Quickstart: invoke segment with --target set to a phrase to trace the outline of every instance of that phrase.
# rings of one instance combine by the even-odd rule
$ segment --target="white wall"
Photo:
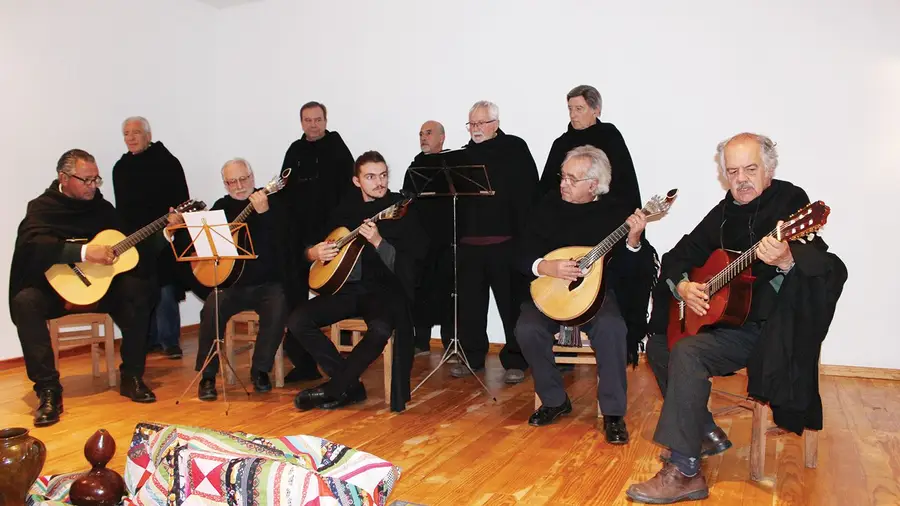
[[[900,276],[885,257],[897,248],[897,239],[889,233],[892,197],[899,188],[900,103],[900,5],[887,2],[762,2],[730,5],[709,0],[631,2],[415,2],[307,2],[268,0],[220,10],[170,0],[154,6],[127,7],[107,2],[87,4],[97,18],[75,38],[54,33],[63,29],[58,2],[53,13],[28,5],[26,13],[6,7],[0,12],[3,59],[15,72],[2,71],[0,94],[22,120],[4,123],[0,142],[8,143],[17,167],[42,168],[47,175],[60,152],[80,142],[100,155],[107,172],[122,150],[117,128],[120,117],[138,112],[149,116],[157,133],[186,165],[192,195],[212,201],[224,191],[216,173],[221,162],[233,156],[248,157],[262,181],[277,172],[288,144],[300,136],[299,105],[315,99],[329,106],[329,127],[340,132],[354,154],[378,148],[393,166],[392,187],[399,186],[405,168],[418,150],[417,129],[426,118],[442,121],[448,129],[447,148],[465,144],[468,107],[479,98],[499,103],[503,130],[525,138],[541,168],[551,143],[567,125],[564,94],[577,83],[594,84],[604,96],[603,120],[615,123],[626,136],[645,198],[678,186],[682,195],[670,215],[647,231],[660,253],[666,251],[722,197],[711,155],[718,140],[745,129],[771,135],[779,144],[781,162],[778,177],[795,182],[833,208],[824,237],[847,264],[851,274],[823,351],[822,363],[900,368],[900,344],[889,321]],[[44,175],[28,181],[6,205],[6,255],[11,255],[15,227],[26,201],[45,185]],[[45,83],[74,65],[72,57],[89,59],[88,69],[67,85],[78,101]],[[138,51],[140,36],[124,39],[123,18],[137,18],[148,49]],[[72,111],[90,124],[53,121],[55,111]],[[493,341],[502,341],[501,323],[492,309],[489,330]],[[124,65],[126,54],[155,60],[144,68]],[[17,346],[11,324],[5,322],[0,344]],[[171,35],[161,35],[163,12],[182,13],[180,20],[167,15]],[[140,93],[122,89],[123,72]],[[196,321],[196,312],[183,308],[184,323]],[[172,68],[174,59],[181,67],[160,77],[152,72]],[[38,130],[53,123],[52,133]]]
[[[0,200],[3,227],[0,236],[0,303],[4,316],[0,318],[0,359],[22,356],[16,331],[8,316],[8,277],[18,223],[24,215],[27,202],[41,193],[55,177],[56,161],[64,151],[77,147],[93,153],[106,183],[100,191],[113,202],[112,166],[126,150],[121,134],[121,120],[132,115],[145,115],[150,121],[156,139],[163,141],[187,169],[189,184],[195,186],[201,168],[211,164],[212,123],[213,27],[215,9],[199,3],[176,0],[156,0],[152,2],[119,2],[114,0],[21,2],[6,0],[0,2],[0,149],[3,154],[4,199]],[[147,189],[167,183],[147,174]],[[193,301],[190,313],[195,319],[200,306]]]

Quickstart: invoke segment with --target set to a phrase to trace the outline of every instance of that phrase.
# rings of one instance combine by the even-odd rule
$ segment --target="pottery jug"
[[[111,435],[104,429],[99,429],[86,443],[84,449],[85,456],[92,467],[91,471],[74,482],[71,487],[69,496],[72,503],[76,506],[113,506],[119,504],[125,490],[124,480],[118,473],[105,467],[115,454],[116,448],[115,442]]]
[[[39,440],[29,435],[29,431],[24,428],[9,428],[0,430],[0,506],[17,506],[24,504],[26,495],[28,491],[39,476],[45,462],[46,454],[45,445]]]

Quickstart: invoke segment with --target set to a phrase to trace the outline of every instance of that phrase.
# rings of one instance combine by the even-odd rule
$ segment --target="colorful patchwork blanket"
[[[123,506],[184,506],[205,505],[276,506],[383,506],[400,475],[400,468],[370,454],[323,439],[306,435],[270,438],[239,432],[225,432],[202,428],[141,422],[136,426],[127,456],[124,478],[127,487]],[[29,492],[27,506],[53,506],[69,504],[68,493],[71,484],[85,472],[43,477],[37,480]]]

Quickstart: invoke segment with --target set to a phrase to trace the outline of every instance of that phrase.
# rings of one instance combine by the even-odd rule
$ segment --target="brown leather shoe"
[[[694,477],[688,477],[684,475],[671,463],[666,463],[660,471],[651,479],[642,483],[631,485],[625,493],[628,497],[637,502],[651,504],[668,504],[688,500],[699,500],[707,498],[710,493],[704,477],[699,471]]]

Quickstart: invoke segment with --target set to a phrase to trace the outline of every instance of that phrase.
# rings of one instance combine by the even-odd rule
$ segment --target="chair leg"
[[[353,347],[355,348],[357,344],[361,341],[362,337],[362,336],[361,332],[357,331],[352,331],[352,338],[351,342]]]
[[[116,387],[117,379],[115,361],[115,338],[112,318],[107,314],[103,324],[104,328],[104,343],[107,373],[108,375],[108,383],[111,388]]]
[[[275,355],[275,362],[274,366],[275,376],[275,386],[279,388],[283,388],[285,383],[284,361],[283,344],[280,344],[278,348]]]
[[[225,354],[227,358],[228,364],[226,364],[220,359],[220,367],[224,367],[224,376],[223,380],[232,385],[235,383],[236,379],[231,369],[235,365],[234,360],[235,356],[234,351],[235,323],[230,319],[226,324],[225,335],[224,333],[225,347]],[[231,367],[228,366],[230,363]]]
[[[806,430],[804,432],[804,452],[805,468],[817,468],[818,431]]]
[[[754,481],[761,481],[763,477],[765,464],[767,411],[767,407],[764,403],[755,402],[753,406],[750,463],[750,478]]]
[[[539,409],[540,408],[542,404],[540,399],[537,393],[535,393],[534,396],[534,406],[535,410]]]
[[[92,377],[100,377],[100,365],[99,346],[98,342],[100,338],[99,331],[99,323],[95,322],[91,324],[92,342],[90,346],[90,351],[92,367]]]
[[[341,346],[340,337],[340,328],[338,323],[336,323],[331,325],[330,337],[332,342],[337,349],[340,350],[340,344]]]
[[[392,382],[393,347],[394,336],[392,335],[389,339],[383,351],[384,361],[384,375],[385,397],[385,403],[390,407],[392,390],[391,386]],[[358,333],[355,331],[354,336]]]

